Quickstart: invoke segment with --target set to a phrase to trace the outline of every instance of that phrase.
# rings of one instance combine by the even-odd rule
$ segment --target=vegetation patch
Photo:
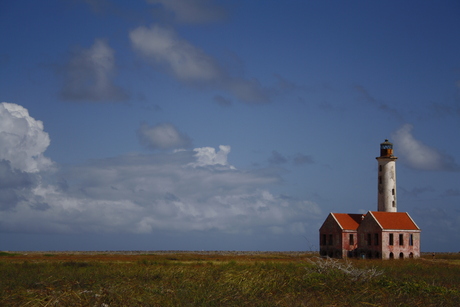
[[[343,260],[321,259],[312,254],[305,254],[301,256],[288,256],[277,253],[260,255],[244,254],[211,254],[198,256],[194,253],[160,254],[155,255],[137,254],[127,255],[122,253],[115,255],[58,255],[51,257],[36,254],[36,258],[29,255],[26,261],[15,257],[3,257],[0,262],[0,306],[441,306],[457,306],[460,299],[460,267],[449,263],[439,255],[434,259],[382,261],[374,260]]]
[[[13,257],[18,255],[20,254],[7,252],[0,251],[0,257]]]

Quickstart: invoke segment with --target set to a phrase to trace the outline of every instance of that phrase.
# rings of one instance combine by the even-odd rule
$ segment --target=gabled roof
[[[344,230],[357,230],[358,227],[362,220],[364,215],[362,214],[355,214],[335,213],[331,213],[331,214],[336,220],[339,224],[340,227]]]
[[[421,230],[415,223],[412,219],[407,212],[390,212],[370,211],[369,213],[373,216],[383,229],[408,230]]]

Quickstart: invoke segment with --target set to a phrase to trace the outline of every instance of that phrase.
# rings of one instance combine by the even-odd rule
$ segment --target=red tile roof
[[[358,227],[362,220],[363,214],[354,214],[336,213],[332,213],[332,214],[338,222],[342,229],[347,230],[357,230]]]
[[[371,213],[379,223],[383,229],[391,229],[412,230],[420,230],[419,228],[410,217],[407,212],[385,212],[373,211],[369,213]]]

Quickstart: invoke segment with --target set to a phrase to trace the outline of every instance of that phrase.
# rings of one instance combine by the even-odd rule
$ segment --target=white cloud
[[[195,167],[212,166],[220,165],[221,166],[228,166],[232,169],[236,169],[234,167],[229,165],[227,161],[227,157],[231,150],[231,146],[220,145],[218,153],[214,148],[210,147],[206,147],[198,148],[194,149],[196,160],[197,161],[190,164]]]
[[[161,26],[154,26],[150,28],[140,27],[134,30],[130,34],[130,38],[134,48],[144,56],[153,60],[157,64],[165,66],[178,79],[190,82],[209,82],[221,76],[220,69],[214,59],[203,52],[203,51],[184,40],[179,38],[173,30],[160,27]]]
[[[436,149],[429,146],[414,138],[412,134],[413,125],[406,124],[393,134],[393,137],[397,146],[397,153],[404,157],[404,161],[411,167],[415,169],[426,170],[445,170],[456,171],[460,170],[460,167],[455,163],[454,159],[450,156],[442,153]]]
[[[33,118],[29,115],[28,110],[17,104],[3,102],[0,105],[0,160],[5,160],[10,162],[12,168],[22,171],[32,173],[47,169],[52,165],[51,161],[43,155],[50,143],[50,139],[47,133],[43,131],[44,127],[42,122]]]
[[[221,89],[229,92],[242,101],[249,103],[261,103],[268,102],[269,98],[266,89],[265,91],[257,80],[247,80],[242,78],[231,76],[223,69],[215,59],[204,52],[187,41],[181,38],[171,29],[164,28],[154,24],[151,28],[143,27],[139,27],[130,32],[129,36],[134,49],[155,66],[163,68],[179,80],[188,84],[196,86]]]
[[[165,9],[169,11],[174,13],[175,20],[182,23],[187,23],[196,24],[213,22],[218,21],[226,17],[226,11],[222,8],[214,4],[212,0],[149,0],[148,2],[155,4],[161,3]]]
[[[144,123],[143,123],[137,131],[138,136],[141,144],[151,149],[160,149],[164,150],[169,149],[178,149],[187,148],[191,146],[191,141],[189,137],[185,134],[177,130],[175,126],[168,123],[164,123],[153,126],[150,126]]]
[[[113,78],[115,74],[115,57],[113,49],[105,41],[97,38],[95,42],[89,49],[84,49],[74,54],[66,66],[64,72],[64,84],[60,94],[63,99],[69,100],[111,101],[121,101],[126,100],[128,96],[125,91],[113,83]]]

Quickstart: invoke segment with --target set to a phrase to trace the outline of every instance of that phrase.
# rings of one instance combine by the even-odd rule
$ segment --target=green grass
[[[0,251],[0,257],[9,257],[17,255],[20,255],[16,253],[2,252]]]
[[[335,268],[319,270],[317,266],[303,257],[249,257],[242,255],[229,258],[213,255],[199,256],[185,253],[165,256],[151,255],[133,256],[132,261],[116,261],[101,261],[85,257],[84,262],[75,257],[65,260],[57,260],[50,256],[22,259],[12,255],[0,258],[0,306],[195,306],[457,306],[460,299],[460,266],[454,263],[459,257],[444,259],[438,254],[435,260],[425,259],[397,261],[357,260],[351,262],[351,266],[358,271],[379,270],[382,274],[367,280],[351,279],[348,273]]]

